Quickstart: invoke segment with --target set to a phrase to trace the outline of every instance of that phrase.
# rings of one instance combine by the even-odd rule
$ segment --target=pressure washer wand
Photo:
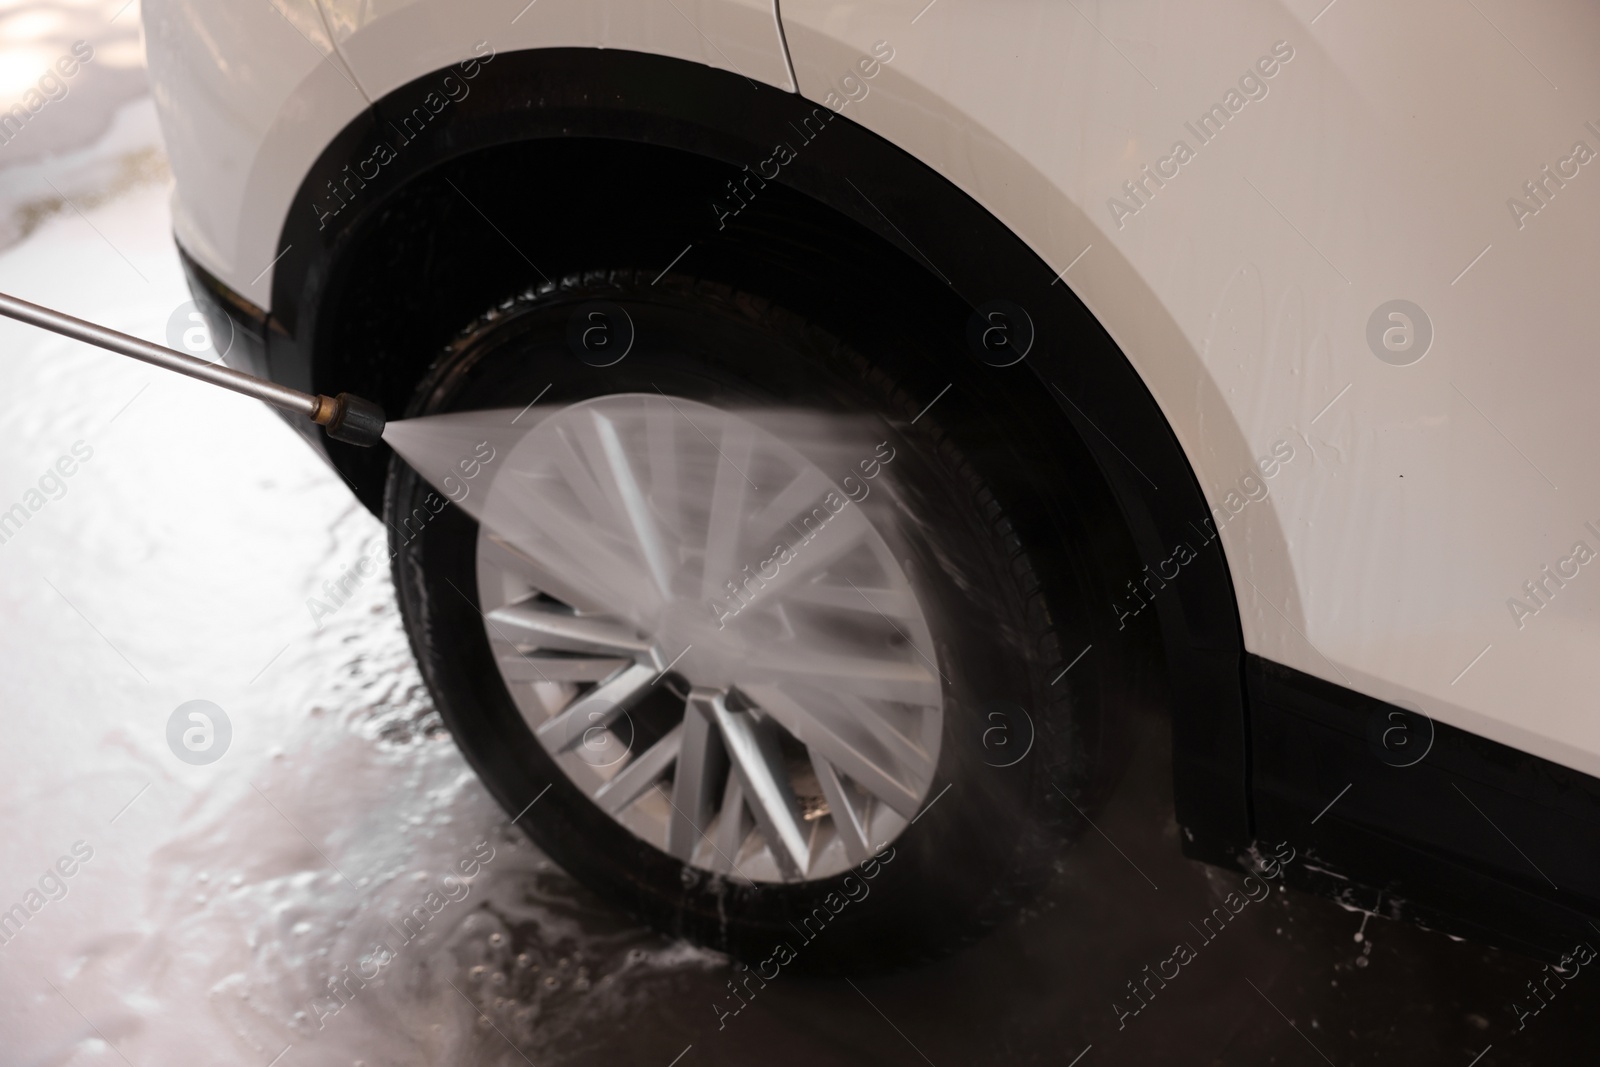
[[[265,402],[276,407],[305,416],[322,427],[331,439],[363,447],[375,446],[382,438],[386,418],[380,405],[345,392],[335,397],[308,394],[77,318],[0,293],[0,315],[49,330],[143,362],[149,363]]]

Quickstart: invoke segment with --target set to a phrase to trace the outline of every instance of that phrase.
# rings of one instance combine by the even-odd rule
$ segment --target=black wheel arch
[[[759,290],[780,289],[801,313],[826,318],[845,308],[880,323],[878,344],[909,344],[934,333],[964,340],[974,309],[998,299],[1026,308],[1037,338],[1025,361],[1002,369],[971,361],[1003,402],[1025,381],[1030,399],[1016,413],[1025,419],[1043,404],[1078,431],[1060,446],[1091,456],[1101,482],[1077,492],[1083,507],[1117,518],[1127,572],[1105,576],[1107,619],[1116,622],[1115,592],[1183,542],[1211,512],[1181,446],[1144,382],[1094,316],[1019,237],[953,183],[880,136],[802,97],[690,62],[619,50],[552,49],[500,54],[477,70],[468,95],[401,129],[450,71],[433,72],[393,91],[348,125],[322,152],[293,198],[279,242],[270,315],[257,324],[265,371],[277,381],[317,392],[356,391],[398,414],[455,327],[473,320],[486,304],[574,271],[645,261],[667,266],[692,255],[695,272]],[[1185,851],[1213,862],[1232,862],[1252,840],[1242,635],[1233,586],[1219,540],[1213,539],[1144,616],[1109,637],[1158,658],[1173,719],[1175,794]],[[370,509],[380,510],[388,450],[325,443],[330,458]],[[778,142],[796,150],[773,178],[756,173]],[[748,206],[729,219],[730,181],[746,191]],[[372,160],[380,140],[392,149],[373,177]]]

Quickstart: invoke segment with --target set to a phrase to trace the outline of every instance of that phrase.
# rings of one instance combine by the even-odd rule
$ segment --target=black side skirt
[[[1256,838],[1262,841],[1290,841],[1302,858],[1287,868],[1288,881],[1360,908],[1546,958],[1555,958],[1583,940],[1600,941],[1600,875],[1600,780],[1509,747],[1249,654],[1246,660]]]

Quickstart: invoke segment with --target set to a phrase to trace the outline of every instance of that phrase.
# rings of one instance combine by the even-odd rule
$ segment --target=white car
[[[394,416],[539,408],[522,478],[495,478],[494,445],[463,456],[482,525],[387,451],[318,444],[393,533],[396,584],[417,657],[446,723],[495,796],[551,855],[595,888],[664,928],[755,961],[794,923],[847,929],[805,950],[807,968],[925,959],[977,935],[1039,884],[1118,770],[1129,707],[1154,696],[1171,710],[1176,819],[1187,855],[1237,865],[1289,841],[1288,880],[1375,910],[1543,954],[1562,952],[1600,909],[1600,591],[1594,291],[1600,276],[1600,7],[1590,4],[1141,3],[759,0],[305,0],[201,5],[145,0],[145,44],[176,184],[176,236],[198,300],[235,323],[233,359],[294,388],[374,396]],[[884,429],[826,460],[790,446],[777,413],[869,413]],[[831,492],[856,500],[876,477],[886,508],[815,508]],[[710,471],[710,497],[677,476]]]

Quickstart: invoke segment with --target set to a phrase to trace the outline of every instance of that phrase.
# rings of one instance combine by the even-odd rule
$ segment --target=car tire
[[[585,884],[659,930],[742,959],[767,980],[781,969],[834,974],[905,966],[944,956],[1015,912],[1045,883],[1080,821],[1067,797],[1084,798],[1105,771],[1116,709],[1090,684],[1053,685],[1094,633],[1091,588],[1058,576],[1094,571],[1092,558],[1049,568],[1058,578],[1045,589],[1033,556],[1076,551],[1070,544],[1025,544],[1011,513],[1038,502],[1002,499],[984,462],[993,452],[969,430],[984,420],[955,390],[939,398],[906,388],[894,373],[825,329],[762,297],[691,277],[615,270],[570,277],[503,301],[463,329],[417,388],[408,416],[517,410],[538,401],[542,413],[617,397],[661,395],[699,410],[788,409],[876,417],[894,454],[892,496],[901,518],[893,547],[925,616],[940,678],[937,759],[914,812],[891,842],[873,842],[872,856],[824,876],[753,879],[687,862],[620,823],[579,786],[535,733],[538,725],[497,666],[493,631],[485,625],[479,525],[467,509],[444,506],[438,491],[396,455],[384,493],[397,589],[407,633],[437,707],[457,742],[492,794],[546,853]],[[638,750],[658,740],[674,714],[688,720],[683,687],[669,677],[631,712],[627,742]],[[598,307],[613,326],[626,319],[627,351],[597,359],[577,338]],[[404,523],[420,510],[437,515],[416,535]]]

